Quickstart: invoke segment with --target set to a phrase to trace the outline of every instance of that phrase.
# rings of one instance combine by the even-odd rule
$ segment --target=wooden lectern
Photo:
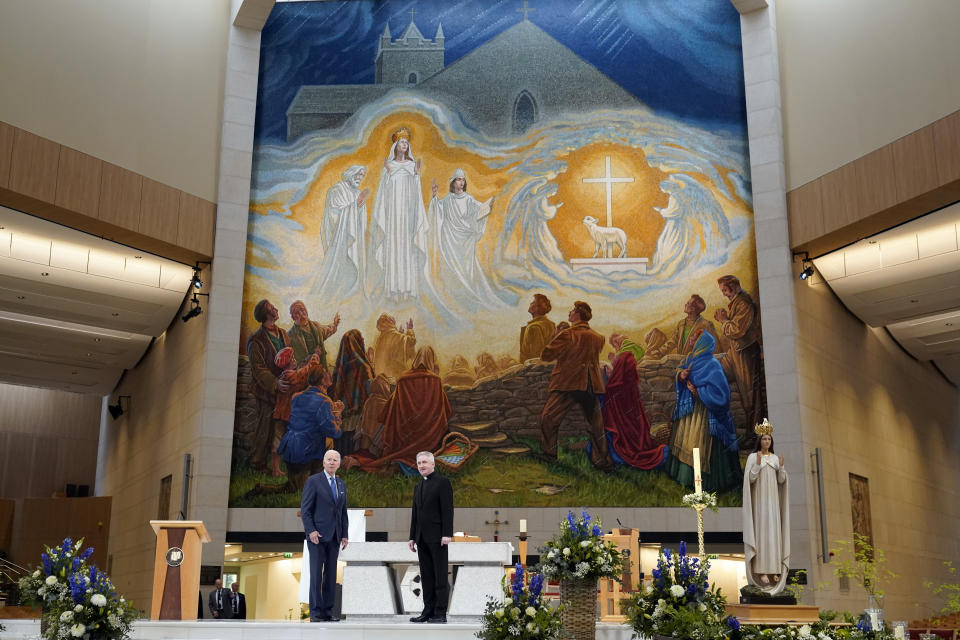
[[[201,544],[212,541],[202,521],[185,521],[153,520],[149,522],[157,535],[151,616],[152,620],[197,620],[197,615],[200,580]]]

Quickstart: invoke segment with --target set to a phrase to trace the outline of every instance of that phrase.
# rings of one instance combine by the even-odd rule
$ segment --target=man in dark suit
[[[449,599],[448,562],[448,551],[453,533],[453,490],[449,480],[434,471],[435,463],[434,455],[426,450],[417,454],[416,461],[418,470],[423,478],[415,487],[411,518],[409,546],[410,550],[417,552],[422,582],[424,607],[421,615],[410,618],[410,622],[446,623],[446,610]]]
[[[223,619],[228,619],[230,616],[229,606],[231,593],[229,589],[223,587],[221,578],[215,581],[215,589],[210,592],[208,599],[208,604],[211,615],[214,620]]]
[[[231,614],[231,619],[246,619],[246,606],[245,595],[239,592],[239,583],[235,580],[231,586],[231,598],[230,602]]]
[[[548,396],[540,416],[542,453],[534,455],[543,462],[555,462],[558,454],[558,433],[560,424],[568,410],[575,405],[579,406],[588,424],[588,432],[591,444],[591,463],[600,470],[607,471],[613,468],[604,431],[601,412],[597,394],[602,394],[605,390],[599,367],[599,357],[606,339],[590,328],[588,323],[592,316],[592,310],[586,302],[576,301],[568,316],[570,327],[558,332],[542,352],[540,357],[544,361],[556,361],[548,386]]]
[[[301,516],[308,543],[310,558],[310,587],[309,602],[311,622],[336,622],[340,619],[333,615],[336,583],[338,551],[347,547],[348,521],[346,487],[342,480],[336,476],[342,458],[337,451],[330,450],[323,457],[323,472],[310,476],[307,480],[302,493]]]

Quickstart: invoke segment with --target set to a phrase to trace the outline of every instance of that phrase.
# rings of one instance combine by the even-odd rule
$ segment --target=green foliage
[[[457,507],[560,507],[575,504],[589,504],[595,507],[640,505],[652,507],[673,507],[680,503],[687,490],[662,471],[649,471],[620,466],[609,473],[598,473],[583,449],[584,440],[580,438],[566,441],[556,462],[542,463],[528,456],[502,457],[481,449],[455,473],[440,472],[452,479]],[[411,505],[414,487],[418,479],[404,476],[398,471],[386,477],[342,468],[339,473],[347,485],[350,504],[377,508]],[[252,470],[243,462],[237,462],[232,471],[229,503],[230,507],[298,507],[300,496],[295,491],[266,495],[247,495],[258,485],[284,485],[287,478],[277,478]],[[742,503],[740,488],[736,488],[718,495],[718,506],[723,507],[739,507]],[[518,443],[526,444],[536,451],[540,443],[518,439]]]
[[[960,614],[960,583],[957,582],[957,569],[951,561],[944,561],[943,564],[950,579],[935,586],[932,581],[924,581],[924,587],[932,591],[934,595],[946,597],[945,603],[938,613],[945,615]]]
[[[834,555],[834,574],[839,578],[851,578],[856,580],[870,596],[881,597],[885,594],[881,588],[882,584],[899,576],[886,568],[886,559],[883,551],[872,546],[869,538],[860,534],[854,534],[854,541],[853,545],[848,541],[838,541],[836,548],[831,548],[830,552]]]
[[[807,570],[801,569],[795,572],[789,579],[785,589],[796,598],[797,602],[800,602],[806,589],[806,584],[802,583],[801,578],[807,575]]]

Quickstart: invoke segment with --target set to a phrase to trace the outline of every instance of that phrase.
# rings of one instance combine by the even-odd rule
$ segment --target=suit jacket
[[[227,588],[220,588],[223,611],[223,618],[229,618],[231,614],[230,605],[231,590]],[[217,611],[218,611],[216,601],[217,588],[210,591],[208,599],[208,604],[211,615],[212,618]]]
[[[233,602],[232,600],[233,594],[231,590],[230,611],[230,615],[226,617],[234,619],[246,619],[247,616],[246,611],[246,605],[245,596],[242,592],[237,594],[239,600],[237,613],[233,613]]]
[[[345,483],[339,476],[335,476],[338,496],[335,502],[325,472],[321,472],[310,476],[307,480],[302,493],[301,506],[301,517],[305,533],[308,537],[312,531],[316,531],[320,534],[322,542],[346,537],[348,530],[347,500]]]
[[[454,509],[452,485],[448,479],[436,472],[432,472],[426,479],[422,479],[415,487],[411,518],[410,533],[410,539],[416,542],[423,541],[427,543],[439,544],[442,537],[453,537],[453,513]]]
[[[542,350],[541,359],[545,361],[556,361],[548,386],[548,391],[584,391],[590,388],[594,393],[602,394],[605,390],[599,367],[599,357],[606,338],[589,328],[588,322],[577,322],[555,336],[551,342]]]

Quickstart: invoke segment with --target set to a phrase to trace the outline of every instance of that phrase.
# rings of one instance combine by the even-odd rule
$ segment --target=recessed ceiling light
[[[26,297],[27,296],[19,295],[17,297],[18,300],[24,300]]]
[[[949,323],[945,323],[945,327],[946,326],[950,327],[953,326],[953,323],[947,322]]]
[[[46,277],[50,275],[49,272],[41,272],[41,276]]]
[[[97,338],[94,338],[94,341],[98,343],[102,341],[103,340],[99,337],[95,337]]]
[[[89,357],[92,357],[93,355],[93,353],[89,352],[88,351],[86,355]]]
[[[913,303],[917,303],[920,301],[916,299],[911,299],[910,302]]]
[[[135,254],[134,259],[142,259],[142,256],[140,255],[136,255]]]
[[[119,317],[120,314],[117,312],[113,312],[111,315],[114,317]]]
[[[77,371],[73,371],[72,370],[71,375],[78,375],[78,372]]]

